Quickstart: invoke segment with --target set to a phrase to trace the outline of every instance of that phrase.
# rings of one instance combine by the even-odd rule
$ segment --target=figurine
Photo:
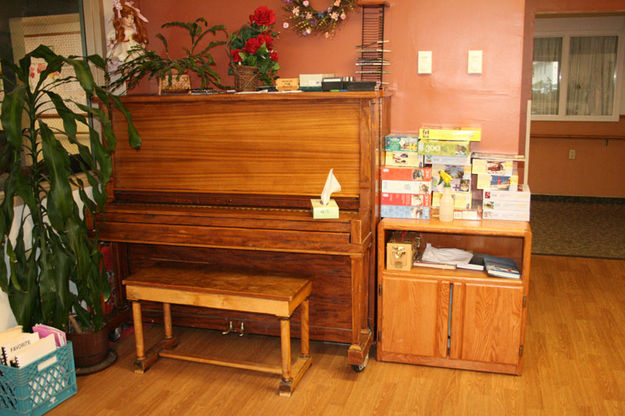
[[[132,49],[138,46],[144,47],[148,44],[147,33],[143,23],[148,21],[133,4],[133,1],[118,0],[113,0],[114,7],[113,26],[114,28],[107,37],[108,42],[108,52],[107,56],[110,60],[110,71],[114,72],[120,64],[127,60],[130,54]]]

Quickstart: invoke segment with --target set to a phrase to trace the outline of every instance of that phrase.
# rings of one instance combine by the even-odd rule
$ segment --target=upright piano
[[[104,213],[97,218],[101,239],[113,245],[117,282],[140,268],[163,263],[192,263],[201,267],[241,267],[261,271],[279,271],[312,278],[313,288],[310,303],[310,339],[350,344],[346,356],[354,369],[363,369],[374,338],[375,276],[375,232],[380,213],[376,201],[377,169],[381,156],[382,139],[388,132],[389,96],[382,92],[325,92],[154,96],[127,96],[122,98],[142,139],[141,149],[135,150],[127,145],[126,125],[120,113],[113,113],[113,128],[119,142],[113,158],[113,178],[107,190],[109,202]],[[279,335],[279,327],[275,320],[263,316],[179,306],[171,306],[174,325],[226,329],[232,321],[237,329],[242,322],[245,332]],[[340,207],[339,219],[313,219],[310,199],[319,197],[331,168],[342,190],[332,195]],[[159,320],[158,308],[145,315],[152,320]]]

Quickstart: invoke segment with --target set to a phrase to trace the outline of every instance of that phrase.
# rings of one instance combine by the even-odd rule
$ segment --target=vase
[[[454,208],[454,202],[450,187],[444,187],[442,195],[440,199],[439,218],[440,222],[450,222],[453,220]]]
[[[235,87],[236,91],[256,91],[257,89],[259,79],[258,74],[258,70],[255,66],[235,65],[234,64],[233,69],[235,80]]]

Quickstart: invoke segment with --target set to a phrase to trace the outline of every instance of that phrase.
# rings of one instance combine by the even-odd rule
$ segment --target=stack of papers
[[[43,325],[36,325],[37,329],[32,333],[23,332],[21,326],[17,326],[4,331],[0,332],[0,364],[5,366],[18,367],[23,367],[54,351],[57,347],[58,343],[66,344],[65,334],[61,331],[57,329]]]

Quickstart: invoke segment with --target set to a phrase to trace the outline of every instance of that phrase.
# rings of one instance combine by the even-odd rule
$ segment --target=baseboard
[[[531,201],[547,201],[558,202],[581,203],[608,204],[618,204],[620,205],[625,204],[625,198],[609,197],[578,196],[553,195],[549,195],[531,194]]]

